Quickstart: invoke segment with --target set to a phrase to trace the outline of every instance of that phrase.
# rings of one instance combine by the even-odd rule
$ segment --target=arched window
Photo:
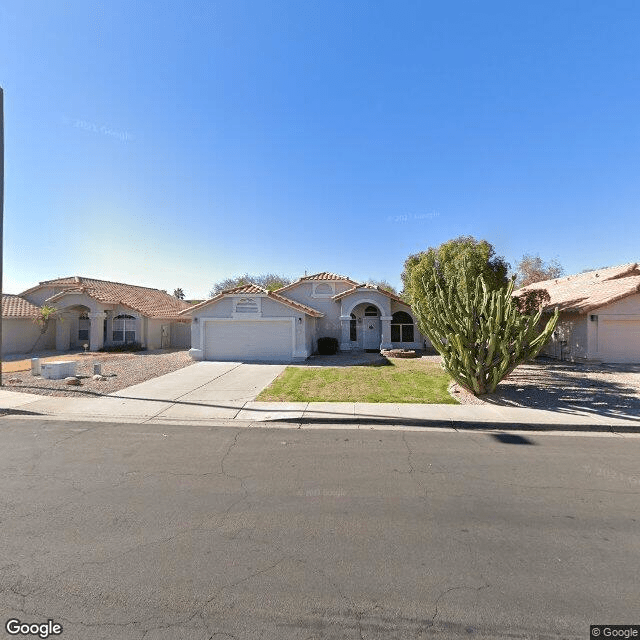
[[[132,343],[136,341],[136,317],[126,314],[121,314],[114,317],[112,329],[112,341],[117,342]]]
[[[370,305],[365,308],[364,315],[367,316],[377,316],[379,315],[378,310],[375,306]]]
[[[320,283],[316,285],[315,289],[315,293],[318,295],[332,295],[333,293],[333,288],[328,284],[324,283]]]
[[[407,312],[399,311],[393,314],[391,324],[391,342],[414,342],[414,326],[412,317]]]
[[[356,317],[352,312],[350,322],[350,341],[354,342],[357,341],[357,321]]]

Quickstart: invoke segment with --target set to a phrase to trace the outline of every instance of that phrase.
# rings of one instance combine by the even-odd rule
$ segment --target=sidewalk
[[[88,420],[100,422],[111,422],[213,426],[227,424],[301,428],[384,428],[405,427],[409,428],[519,430],[599,432],[640,434],[640,418],[621,417],[576,410],[557,411],[497,406],[473,405],[346,403],[285,403],[249,401],[191,402],[135,397],[135,393],[126,389],[115,394],[98,398],[76,398],[43,396],[0,390],[0,410],[8,410],[8,415],[69,420]]]

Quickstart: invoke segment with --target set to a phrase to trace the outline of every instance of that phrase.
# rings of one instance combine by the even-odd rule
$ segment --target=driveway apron
[[[83,398],[45,398],[29,404],[29,410],[47,413],[55,407],[59,413],[61,403],[65,404],[63,412],[68,415],[130,418],[136,421],[145,421],[152,418],[167,419],[171,421],[219,418],[234,418],[246,403],[254,399],[258,393],[285,369],[285,365],[259,364],[245,364],[237,362],[201,362],[127,388],[110,395],[95,399]]]

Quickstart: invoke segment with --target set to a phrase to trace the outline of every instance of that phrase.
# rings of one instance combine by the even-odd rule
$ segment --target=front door
[[[380,325],[380,321],[379,317],[369,317],[365,316],[363,319],[364,333],[364,350],[379,350],[381,342]]]

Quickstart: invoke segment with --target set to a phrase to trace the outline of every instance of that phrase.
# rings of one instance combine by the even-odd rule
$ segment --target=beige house
[[[537,289],[545,289],[551,298],[544,311],[552,312],[556,306],[560,311],[560,320],[551,340],[542,352],[546,355],[563,360],[578,360],[611,363],[640,363],[640,266],[637,262],[536,283],[519,290],[514,294]]]
[[[61,350],[80,349],[86,344],[92,352],[104,347],[137,342],[149,349],[190,346],[190,318],[178,314],[191,305],[160,290],[127,284],[74,276],[45,281],[16,296],[3,296],[3,331],[2,354],[25,353],[33,348]],[[54,307],[57,311],[48,330],[43,336],[34,320],[44,305]]]
[[[369,284],[360,284],[347,277],[327,272],[303,276],[291,284],[272,292],[252,284],[227,290],[210,299],[183,311],[180,315],[192,318],[192,347],[189,354],[196,360],[267,361],[287,362],[305,359],[317,350],[317,340],[322,337],[336,338],[342,351],[360,351],[398,348],[421,349],[424,345],[424,338],[419,332],[411,308],[397,295]]]
[[[2,355],[17,353],[26,353],[35,348],[46,350],[55,348],[55,324],[51,323],[43,335],[39,326],[35,321],[40,312],[40,307],[17,295],[2,294]]]

